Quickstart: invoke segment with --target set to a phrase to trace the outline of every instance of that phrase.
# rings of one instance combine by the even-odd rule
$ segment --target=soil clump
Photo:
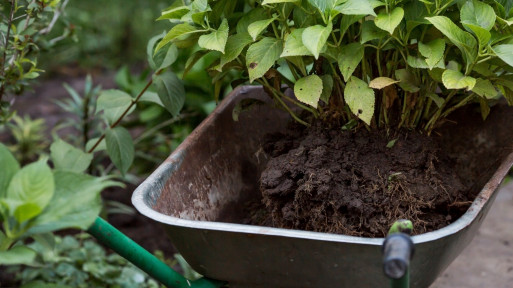
[[[443,147],[440,137],[430,137],[414,132],[399,131],[393,132],[359,130],[356,134],[350,131],[341,132],[340,128],[327,129],[319,122],[308,128],[292,125],[288,131],[268,136],[263,148],[270,157],[266,170],[261,174],[260,187],[265,207],[252,207],[250,223],[267,226],[368,237],[384,237],[394,220],[402,218],[413,220],[415,235],[438,229],[451,223],[466,211],[475,195],[472,191],[473,182],[465,181],[459,176],[468,172],[459,173],[454,169],[459,164]]]

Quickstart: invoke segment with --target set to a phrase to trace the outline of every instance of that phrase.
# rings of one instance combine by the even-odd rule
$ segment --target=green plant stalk
[[[458,90],[452,90],[447,97],[442,105],[436,112],[429,121],[426,125],[426,130],[428,131],[428,135],[429,135],[435,124],[440,117],[442,113],[443,110],[448,102],[457,94]]]
[[[474,93],[471,93],[470,95],[466,97],[461,101],[457,104],[448,109],[443,113],[442,112],[441,118],[445,118],[446,117],[455,110],[465,105],[469,102],[476,96],[478,96]]]
[[[10,13],[5,40],[5,44],[3,54],[1,72],[0,70],[0,75],[3,76],[5,75],[5,70],[4,72],[7,53],[6,55],[8,48],[10,34],[13,18],[14,12],[15,0],[11,0],[11,8]],[[0,88],[0,101],[2,101],[3,95],[4,97],[5,87],[5,83],[2,83],[1,87]]]
[[[310,125],[298,117],[283,101],[279,95],[276,95],[276,92],[274,88],[267,83],[267,81],[263,81],[259,79],[255,80],[257,81],[262,85],[269,89],[273,94],[274,97],[287,112],[299,123],[306,126],[310,126]]]
[[[137,96],[125,110],[121,116],[112,124],[111,124],[109,128],[112,129],[116,127],[128,113],[134,105],[136,105],[139,100],[146,91],[152,84],[153,82],[153,78],[149,80],[145,86]],[[106,136],[106,133],[104,132],[91,148],[86,152],[88,153],[92,153],[100,143]],[[160,70],[155,73],[155,75],[159,75],[162,71],[163,70]]]
[[[189,281],[157,258],[104,220],[98,216],[93,224],[87,231],[91,235],[104,245],[112,249],[121,256],[125,258],[139,268],[144,271],[157,280],[168,287],[177,288],[193,287],[194,288],[214,288],[221,287],[224,283],[217,281],[204,278],[194,281]]]
[[[15,241],[16,240],[8,237],[5,237],[0,243],[0,251],[7,251]]]

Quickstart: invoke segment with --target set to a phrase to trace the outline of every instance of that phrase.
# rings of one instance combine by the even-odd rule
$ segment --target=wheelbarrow
[[[110,247],[116,246],[128,249],[127,253],[119,253],[169,287],[221,287],[221,283],[206,278],[225,280],[232,287],[254,288],[265,287],[354,287],[355,283],[360,287],[384,287],[388,281],[383,272],[380,253],[384,238],[369,238],[237,224],[225,217],[237,214],[233,210],[246,201],[249,194],[258,192],[258,183],[247,175],[257,175],[264,163],[258,151],[264,135],[283,129],[288,120],[282,112],[256,107],[240,115],[238,122],[233,121],[232,112],[237,103],[248,98],[267,101],[268,97],[263,90],[256,87],[240,87],[223,100],[212,114],[174,151],[172,155],[137,188],[132,197],[132,203],[141,214],[163,224],[172,243],[194,270],[207,277],[196,282],[190,282],[162,265],[142,259],[138,254],[130,255],[139,250],[115,240]],[[411,238],[415,244],[415,256],[412,260],[409,276],[412,287],[429,287],[467,245],[479,229],[497,194],[498,187],[513,164],[513,154],[501,149],[502,155],[496,155],[492,160],[505,159],[493,165],[492,173],[466,213],[450,225],[432,232],[416,235]],[[478,138],[467,141],[491,139],[507,146],[511,141],[510,133],[499,133],[496,129],[510,127],[499,123],[513,123],[513,114],[510,109],[495,110],[483,127],[471,128]],[[98,238],[108,240],[116,233],[100,220],[89,231]],[[155,207],[164,195],[168,196],[168,212],[157,211]],[[460,123],[457,129],[463,129],[466,123]],[[237,139],[244,139],[243,144],[238,144]],[[102,233],[107,235],[95,235],[95,230]]]
[[[171,242],[193,269],[204,276],[229,282],[230,287],[252,288],[349,287],[384,287],[388,281],[382,271],[380,251],[385,238],[369,238],[240,224],[246,212],[241,209],[247,203],[260,198],[258,178],[266,163],[264,153],[259,153],[265,135],[283,130],[289,119],[286,112],[258,105],[239,115],[238,121],[233,121],[232,110],[244,99],[255,99],[267,102],[269,98],[260,87],[239,87],[220,103],[216,109],[133,193],[132,203],[140,213],[162,224]],[[479,229],[497,194],[498,187],[513,164],[513,155],[510,150],[501,149],[480,165],[486,168],[481,178],[486,182],[465,214],[446,227],[430,232],[412,236],[416,252],[411,264],[410,279],[412,287],[428,288],[470,242]],[[479,127],[462,122],[447,128],[470,132],[465,143],[489,143],[496,141],[505,147],[513,146],[509,123],[513,123],[513,114],[511,108],[494,107],[493,113]],[[449,129],[442,135],[453,135]]]
[[[201,278],[197,280],[191,281],[185,278],[125,235],[100,217],[98,217],[87,232],[96,238],[102,244],[110,248],[123,257],[164,285],[171,288],[217,288],[222,287],[227,283],[222,281],[205,278]],[[383,268],[385,275],[391,279],[390,286],[393,288],[409,288],[409,264],[414,249],[413,242],[409,236],[413,227],[410,221],[398,220],[391,228],[388,236],[383,243]]]

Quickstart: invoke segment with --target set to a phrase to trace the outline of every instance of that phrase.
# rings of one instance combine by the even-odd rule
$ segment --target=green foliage
[[[117,254],[107,254],[104,248],[91,239],[87,234],[79,234],[75,236],[55,237],[48,237],[40,240],[28,245],[27,251],[37,251],[38,256],[32,266],[13,266],[8,271],[16,273],[17,280],[21,282],[21,287],[146,287],[161,287],[156,281],[152,279],[145,273]]]
[[[297,0],[234,1],[232,5],[219,9],[224,1],[178,1],[162,13],[159,19],[169,21],[174,25],[155,47],[158,54],[165,45],[173,44],[182,49],[198,44],[200,50],[187,61],[193,63],[209,51],[216,60],[207,68],[219,79],[234,71],[239,72],[240,83],[247,81],[260,83],[272,97],[299,122],[309,125],[285,105],[289,100],[284,93],[283,83],[294,89],[298,100],[295,104],[326,121],[338,121],[341,126],[358,119],[360,124],[375,129],[394,127],[425,130],[429,133],[436,127],[454,110],[468,103],[480,102],[483,117],[488,114],[489,106],[501,93],[511,103],[513,92],[513,52],[513,13],[509,1],[483,1],[469,0],[449,1],[435,0],[431,1],[397,0],[388,1],[346,0],[333,1]],[[308,93],[302,92],[311,83]]]
[[[3,108],[0,112],[0,121],[6,123],[13,115],[9,109],[10,103],[7,98],[20,93],[36,78],[44,71],[39,68],[37,61],[39,51],[41,46],[49,47],[70,35],[66,29],[60,37],[50,39],[48,34],[52,31],[64,8],[67,4],[67,0],[62,1],[48,0],[40,1],[18,0],[2,0],[0,7],[0,82],[0,104]]]
[[[62,35],[55,33],[62,30],[67,32],[69,36],[50,47],[42,46],[39,63],[43,69],[50,73],[55,71],[67,74],[69,66],[89,69],[116,69],[124,65],[145,64],[146,57],[143,52],[149,39],[154,35],[163,31],[166,27],[162,23],[154,21],[155,15],[161,10],[170,5],[174,1],[164,0],[153,0],[149,6],[147,0],[111,0],[107,1],[101,0],[75,1],[71,0],[55,25],[52,33],[48,34],[52,40]]]
[[[52,157],[62,166],[54,170],[49,167],[46,158],[21,167],[4,144],[0,144],[0,157],[3,165],[9,164],[5,173],[0,174],[0,180],[2,184],[0,192],[0,219],[2,223],[0,242],[0,264],[26,264],[31,262],[36,255],[29,247],[23,245],[25,238],[32,237],[37,241],[41,234],[68,228],[87,229],[100,212],[101,206],[99,194],[104,188],[119,184],[105,177],[99,178],[87,175],[77,171],[86,169],[82,153],[70,153],[70,149],[52,150]],[[57,141],[55,145],[66,146],[63,142]],[[66,171],[59,169],[72,167]],[[81,163],[78,169],[75,163]],[[72,162],[72,166],[65,166]],[[63,162],[64,157],[69,158]]]
[[[44,134],[46,126],[45,125],[44,119],[32,119],[28,116],[21,117],[17,115],[14,115],[10,123],[7,124],[7,127],[14,139],[15,144],[9,147],[14,153],[21,163],[32,161],[37,157],[39,152],[47,147],[48,142]]]

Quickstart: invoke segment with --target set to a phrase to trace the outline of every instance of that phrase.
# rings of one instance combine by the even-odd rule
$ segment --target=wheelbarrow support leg
[[[187,287],[200,288],[215,288],[222,287],[223,283],[221,282],[204,278],[194,281],[189,281],[157,258],[100,217],[98,217],[93,224],[87,231],[90,234],[96,238],[102,244],[110,248],[158,281],[164,285],[171,288],[183,288]]]
[[[411,221],[407,220],[399,220],[394,223],[389,231],[388,235],[383,244],[383,251],[384,255],[383,260],[383,268],[386,276],[391,279],[390,283],[390,287],[395,288],[409,288],[409,268],[410,260],[413,255],[414,249],[414,244],[410,237],[413,227]]]

